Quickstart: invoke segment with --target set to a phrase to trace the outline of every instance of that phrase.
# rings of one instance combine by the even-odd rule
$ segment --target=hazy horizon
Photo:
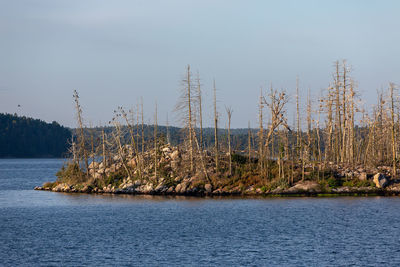
[[[132,1],[124,0],[112,1],[94,0],[80,1],[24,0],[18,1],[0,0],[0,112],[12,113],[41,119],[50,122],[54,120],[66,126],[75,127],[75,113],[72,95],[74,90],[79,91],[84,117],[88,125],[106,125],[113,115],[113,111],[120,105],[130,110],[143,96],[144,104],[145,122],[152,124],[155,100],[158,104],[159,124],[165,125],[167,111],[170,125],[181,126],[173,111],[178,98],[182,80],[187,64],[191,65],[194,75],[199,70],[204,96],[205,126],[212,126],[212,80],[216,80],[221,118],[220,128],[226,125],[225,105],[233,107],[232,128],[246,128],[249,120],[254,128],[257,124],[257,105],[260,87],[267,89],[271,84],[278,89],[285,88],[291,96],[295,92],[296,76],[300,78],[300,87],[304,104],[309,87],[314,99],[318,97],[320,90],[327,87],[332,80],[333,61],[344,59],[353,67],[352,75],[365,102],[370,105],[376,102],[376,90],[387,87],[389,82],[400,83],[399,49],[400,37],[397,33],[400,26],[397,14],[400,9],[399,1],[227,1],[154,1]],[[292,122],[292,110],[291,104],[288,108],[288,120]]]

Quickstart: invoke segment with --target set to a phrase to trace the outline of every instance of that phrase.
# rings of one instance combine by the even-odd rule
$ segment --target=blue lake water
[[[68,194],[39,191],[34,191],[33,187],[47,181],[54,181],[56,171],[61,167],[63,159],[1,159],[0,164],[0,266],[112,266],[222,266],[241,265],[266,266],[400,266],[400,197],[347,197],[325,198],[258,198],[252,199],[230,198],[156,197],[144,196]]]

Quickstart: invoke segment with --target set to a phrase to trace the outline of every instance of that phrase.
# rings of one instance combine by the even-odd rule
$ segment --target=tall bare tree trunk
[[[158,146],[157,130],[158,125],[157,118],[157,103],[156,101],[155,108],[154,126],[154,171],[155,179],[158,181],[157,175],[158,159],[157,160]]]
[[[204,145],[203,142],[203,126],[202,109],[202,93],[201,89],[200,76],[198,72],[197,77],[197,82],[198,96],[197,94],[198,99],[199,117],[200,135],[199,137],[200,141],[200,147],[202,150]]]
[[[231,143],[231,118],[233,110],[229,107],[225,109],[226,110],[228,118],[228,145],[229,163],[229,174],[231,177],[232,173],[232,160]]]
[[[192,106],[191,99],[192,101],[191,90],[191,82],[190,65],[188,65],[187,68],[187,95],[188,115],[188,122],[189,138],[189,142],[190,162],[190,170],[192,173],[194,169],[193,154],[193,135],[192,128],[193,130],[192,110]]]
[[[106,168],[106,164],[107,160],[106,159],[106,152],[105,137],[105,133],[103,128],[102,130],[102,157],[103,167],[104,171]],[[103,173],[104,175],[104,172]]]
[[[248,121],[248,161],[250,167],[251,161],[251,134],[250,121]]]
[[[79,103],[79,96],[77,91],[75,89],[74,91],[74,95],[73,95],[75,102],[76,109],[77,115],[78,124],[80,135],[80,149],[81,153],[83,153],[84,160],[86,171],[86,177],[89,178],[89,168],[87,151],[85,146],[85,142],[84,129],[82,117],[82,111],[81,107]]]
[[[170,144],[170,137],[169,126],[168,113],[167,111],[166,118],[166,128],[167,134],[166,132],[167,143]]]
[[[214,143],[215,149],[215,164],[216,172],[218,172],[219,168],[219,153],[218,134],[218,122],[217,103],[216,92],[215,79],[213,83],[214,95],[214,129],[215,145]]]
[[[264,137],[263,118],[263,101],[262,88],[260,88],[259,107],[259,152],[259,164],[261,175],[264,176],[264,148],[263,150],[264,144]]]
[[[390,99],[391,107],[390,105],[391,123],[391,127],[392,147],[392,158],[393,170],[393,174],[394,178],[397,174],[396,159],[396,142],[395,123],[395,113],[394,94],[394,84],[392,83],[389,84],[390,94]]]
[[[141,144],[142,156],[144,155],[145,145],[144,128],[144,120],[143,103],[143,99],[141,96]]]

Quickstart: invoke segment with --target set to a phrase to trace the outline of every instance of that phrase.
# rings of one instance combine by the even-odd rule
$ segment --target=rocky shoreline
[[[206,184],[203,186],[191,186],[190,181],[185,181],[179,184],[175,187],[168,187],[161,185],[154,186],[152,183],[141,183],[137,181],[134,183],[126,183],[120,187],[116,187],[111,185],[101,188],[93,187],[86,185],[69,185],[65,183],[60,183],[52,187],[48,186],[38,186],[33,189],[56,192],[71,193],[104,194],[119,194],[142,195],[171,195],[194,196],[202,197],[207,196],[342,196],[395,196],[400,195],[400,184],[396,183],[390,185],[384,188],[374,187],[355,187],[343,186],[335,188],[324,188],[320,183],[313,181],[300,182],[290,188],[284,189],[279,187],[273,190],[265,191],[260,188],[250,187],[244,190],[240,188],[234,188],[230,189],[224,188],[220,188],[213,190],[210,184]]]
[[[358,165],[352,168],[331,163],[327,166],[318,166],[319,172],[314,170],[315,166],[305,166],[305,171],[301,180],[301,169],[292,170],[295,178],[290,184],[288,178],[278,179],[280,176],[268,181],[254,171],[258,167],[256,163],[236,163],[236,168],[243,171],[230,176],[225,172],[216,172],[212,156],[208,156],[202,169],[195,173],[191,173],[186,169],[188,155],[176,147],[166,146],[160,148],[158,159],[158,175],[154,174],[154,167],[151,163],[154,156],[154,151],[149,151],[142,155],[141,161],[150,163],[139,166],[138,158],[133,154],[125,158],[114,156],[111,162],[93,161],[88,167],[88,178],[76,165],[70,164],[60,170],[57,174],[58,178],[56,182],[48,182],[33,189],[69,193],[118,194],[145,195],[169,195],[206,196],[319,196],[342,195],[379,195],[383,196],[400,195],[400,180],[396,179],[391,174],[391,168],[386,166],[368,169]],[[82,180],[74,179],[78,177],[86,177]]]

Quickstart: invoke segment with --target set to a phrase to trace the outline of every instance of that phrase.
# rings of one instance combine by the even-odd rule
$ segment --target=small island
[[[295,97],[291,99],[285,90],[269,89],[261,93],[258,103],[259,115],[259,129],[236,129],[237,135],[232,134],[231,123],[233,111],[232,107],[225,107],[227,121],[225,129],[219,128],[220,116],[218,111],[215,82],[213,86],[213,128],[203,128],[203,108],[200,78],[194,79],[188,65],[182,84],[181,96],[175,108],[182,121],[182,128],[174,131],[172,136],[169,126],[158,126],[157,103],[155,108],[153,125],[144,125],[143,102],[137,105],[137,109],[127,111],[122,107],[118,107],[108,127],[88,128],[84,125],[78,93],[74,92],[78,127],[74,132],[69,151],[70,159],[57,174],[57,181],[38,186],[35,190],[49,190],[57,192],[86,193],[181,195],[210,196],[220,195],[311,196],[350,195],[400,195],[400,185],[398,164],[400,148],[398,135],[400,131],[400,112],[397,87],[390,83],[387,91],[378,92],[378,103],[368,111],[361,105],[358,91],[347,62],[336,61],[332,84],[322,91],[320,97],[314,100],[308,95],[304,115],[298,80]],[[291,126],[288,122],[287,107],[293,103],[295,121]]]

